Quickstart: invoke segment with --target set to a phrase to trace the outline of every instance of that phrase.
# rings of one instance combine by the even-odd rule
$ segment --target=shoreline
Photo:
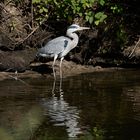
[[[51,60],[51,62],[44,64],[36,63],[31,65],[31,70],[26,70],[26,71],[21,73],[17,73],[17,74],[13,72],[0,72],[0,81],[8,79],[15,79],[15,80],[19,78],[35,78],[44,77],[49,78],[47,79],[53,78],[52,67],[51,69],[52,62]],[[94,67],[92,66],[88,66],[77,64],[71,61],[67,61],[65,59],[62,65],[63,77],[64,78],[71,76],[74,76],[80,74],[86,73],[99,72],[106,71],[119,70],[124,68],[113,67],[107,68],[103,68],[99,66]],[[59,78],[59,61],[56,61],[55,69],[56,71],[57,78]],[[43,71],[42,72],[38,72],[36,71],[42,68],[37,68],[42,66]]]

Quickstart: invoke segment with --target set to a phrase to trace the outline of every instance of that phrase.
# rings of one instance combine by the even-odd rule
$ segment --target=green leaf
[[[89,1],[93,4],[95,1],[96,0],[91,0]]]
[[[43,9],[41,9],[40,8],[39,13],[43,13]]]
[[[83,15],[83,13],[79,13],[79,16],[82,17]]]
[[[86,2],[86,0],[81,0],[81,3],[85,4]]]
[[[100,17],[100,22],[103,22],[107,17],[107,15],[102,15],[101,19]]]
[[[32,0],[32,2],[33,4],[38,3],[42,2],[40,1],[42,0]]]
[[[94,19],[92,15],[90,18],[89,16],[89,22],[90,24],[93,23],[93,19]]]
[[[43,6],[43,11],[47,13],[48,11],[48,9],[44,7]]]
[[[36,4],[36,0],[32,0],[33,5],[35,2]]]
[[[89,9],[90,5],[89,3],[85,3],[86,7],[88,7]]]
[[[57,5],[58,5],[57,1],[55,0],[52,1]]]
[[[104,6],[105,2],[105,0],[99,0],[100,5],[103,6]]]
[[[99,12],[95,14],[95,18],[98,19],[100,19],[102,17],[103,13],[104,12]]]
[[[77,12],[79,12],[81,8],[79,7],[75,8],[77,9]]]
[[[94,22],[96,26],[98,26],[100,22],[101,21],[97,20]]]
[[[87,22],[88,20],[89,22],[89,16],[87,14],[85,18]]]
[[[105,14],[103,13],[105,12],[99,12],[95,14],[95,18],[99,20],[101,22],[103,22],[106,17],[107,19],[107,15]]]

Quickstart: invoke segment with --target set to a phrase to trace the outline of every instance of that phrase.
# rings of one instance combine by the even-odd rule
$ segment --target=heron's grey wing
[[[58,55],[63,52],[66,47],[68,44],[70,40],[69,38],[62,36],[60,37],[58,37],[48,42],[45,46],[40,49],[39,49],[38,53],[42,56],[47,57],[54,57],[54,55]]]

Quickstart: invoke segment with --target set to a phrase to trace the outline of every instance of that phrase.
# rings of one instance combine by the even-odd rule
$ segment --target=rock
[[[0,50],[10,50],[10,46],[12,45],[9,45],[13,43],[12,42],[5,33],[2,32],[0,28]]]
[[[25,49],[27,50],[15,51],[0,51],[0,71],[10,71],[14,72],[16,71],[20,72],[24,72],[25,70],[29,68],[30,62],[33,61],[33,60],[35,56],[35,50],[31,49]]]

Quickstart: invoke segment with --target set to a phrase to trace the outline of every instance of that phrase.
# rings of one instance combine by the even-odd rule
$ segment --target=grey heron
[[[62,62],[64,58],[64,56],[66,56],[71,50],[77,46],[79,39],[78,35],[74,32],[86,29],[91,29],[88,27],[80,27],[80,26],[76,24],[72,24],[72,25],[68,27],[66,34],[66,36],[61,36],[54,39],[50,41],[43,47],[39,49],[37,53],[37,57],[41,57],[52,58],[54,59],[52,64],[54,77],[56,80],[56,76],[54,67],[56,59],[59,58],[60,60],[60,78],[62,78]]]

